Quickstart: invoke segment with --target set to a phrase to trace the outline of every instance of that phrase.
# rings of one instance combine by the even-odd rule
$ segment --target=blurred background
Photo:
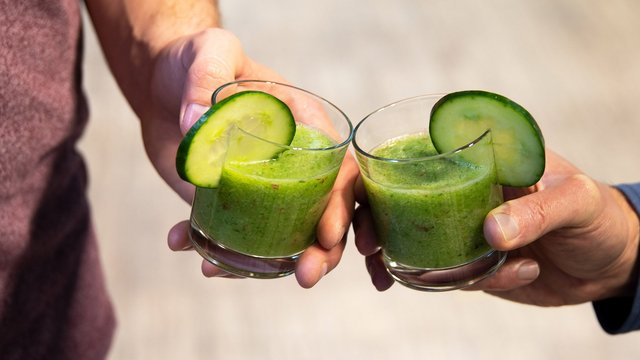
[[[370,283],[362,258],[356,253],[352,234],[341,265],[311,290],[299,288],[293,277],[275,280],[245,280],[205,279],[200,272],[200,257],[193,252],[173,253],[166,247],[166,233],[173,224],[188,217],[190,208],[159,179],[144,155],[138,122],[109,74],[91,27],[87,22],[85,84],[93,115],[81,146],[90,168],[90,195],[109,288],[116,307],[119,324],[111,354],[112,359],[400,359],[419,358],[452,359],[627,359],[640,357],[640,332],[612,337],[601,331],[590,304],[558,308],[542,308],[512,303],[477,292],[420,293],[397,285],[379,294]],[[283,74],[290,82],[326,97],[344,110],[354,123],[374,109],[395,100],[419,94],[477,88],[503,93],[523,105],[537,118],[548,145],[594,177],[609,183],[640,181],[640,116],[637,110],[640,97],[640,2],[625,0],[450,1],[446,0],[325,0],[321,2],[240,0],[220,0],[225,26],[240,38],[248,55]]]

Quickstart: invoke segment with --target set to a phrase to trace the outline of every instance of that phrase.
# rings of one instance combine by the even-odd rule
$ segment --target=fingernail
[[[540,273],[540,269],[537,263],[533,261],[529,261],[522,263],[519,267],[517,271],[517,275],[518,279],[527,281],[534,280],[538,277]]]
[[[189,130],[194,123],[207,111],[207,107],[196,103],[191,103],[186,106],[184,114],[181,120],[181,129],[185,132]]]
[[[517,224],[514,220],[510,215],[498,213],[493,215],[493,219],[494,218],[505,241],[512,241],[517,237],[519,233],[519,229]]]

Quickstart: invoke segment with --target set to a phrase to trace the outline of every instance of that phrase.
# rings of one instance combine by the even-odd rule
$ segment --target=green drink
[[[470,262],[491,251],[483,236],[483,221],[486,214],[502,202],[501,186],[496,185],[495,169],[491,166],[482,166],[460,159],[452,159],[448,157],[438,157],[430,161],[411,161],[390,166],[385,163],[372,163],[363,179],[368,195],[378,235],[387,258],[405,266],[420,268],[446,268]],[[427,134],[418,133],[391,140],[373,150],[372,155],[383,158],[402,159],[417,159],[436,156],[436,152]]]
[[[303,148],[328,148],[336,145],[328,136],[315,129],[299,125],[290,148],[281,153],[278,158],[266,161],[246,162],[227,162],[222,171],[218,188],[198,188],[192,211],[192,221],[194,226],[222,247],[240,253],[269,258],[292,256],[297,255],[314,242],[316,225],[327,203],[328,195],[337,175],[342,153],[336,153],[308,150]]]
[[[197,186],[192,208],[190,236],[196,250],[207,260],[226,271],[239,276],[258,278],[274,278],[289,275],[294,271],[297,259],[316,240],[316,227],[326,207],[331,189],[334,183],[351,138],[352,128],[349,121],[340,110],[325,100],[298,88],[271,82],[241,81],[223,86],[214,93],[214,98],[227,99],[244,92],[246,99],[253,98],[258,100],[232,104],[217,112],[227,117],[237,116],[241,124],[228,127],[225,143],[212,147],[215,159],[222,159],[220,169],[213,169],[215,176],[207,175],[207,161],[194,163],[197,171],[189,172],[187,167],[183,172],[212,186]],[[264,115],[268,105],[280,111],[283,107],[264,97],[263,92],[275,97],[291,112],[294,135],[290,143],[284,144],[265,139],[258,134],[274,133],[270,117]],[[265,158],[256,159],[254,154],[270,154]],[[253,116],[262,121],[252,120]],[[219,155],[221,147],[224,154]],[[189,153],[184,157],[189,160]]]
[[[357,125],[354,137],[354,145],[384,261],[387,270],[396,281],[410,288],[429,291],[452,290],[470,285],[494,273],[505,260],[506,254],[491,249],[483,236],[483,222],[488,212],[502,202],[502,191],[497,178],[490,130],[479,134],[470,142],[455,150],[441,154],[436,151],[429,136],[429,111],[441,96],[422,96],[401,101],[375,111]]]

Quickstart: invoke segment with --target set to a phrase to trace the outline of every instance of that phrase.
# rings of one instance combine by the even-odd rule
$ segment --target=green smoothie
[[[346,147],[327,150],[307,150],[333,147],[337,144],[320,130],[298,124],[291,147],[278,155],[275,159],[251,162],[225,162],[218,188],[197,188],[192,211],[192,225],[199,229],[218,245],[246,255],[274,258],[291,256],[301,252],[314,242],[316,226],[328,200],[328,196],[337,175]]]
[[[438,154],[426,133],[418,133],[404,136],[387,141],[373,150],[371,154],[380,158],[405,160],[399,161],[370,160],[363,177],[375,223],[377,233],[386,256],[390,260],[409,267],[424,268],[442,268],[467,263],[491,251],[483,236],[483,222],[487,213],[502,202],[502,191],[496,180],[495,170],[492,160],[486,164],[473,163],[460,157],[433,156]],[[432,157],[429,161],[424,157]]]

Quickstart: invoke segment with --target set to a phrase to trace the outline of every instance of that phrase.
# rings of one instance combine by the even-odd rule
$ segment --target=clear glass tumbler
[[[223,85],[215,91],[212,97],[213,104],[237,92],[249,90],[258,90],[275,96],[288,105],[296,121],[296,134],[291,145],[275,144],[252,134],[250,129],[232,128],[227,154],[240,154],[252,146],[271,146],[279,149],[275,158],[261,161],[225,161],[217,188],[197,188],[192,206],[190,236],[195,249],[207,260],[226,271],[239,276],[257,278],[276,278],[291,274],[301,253],[315,241],[317,224],[326,206],[330,192],[352,137],[353,127],[347,116],[332,103],[308,91],[289,85],[268,81],[244,80]],[[237,160],[241,156],[226,156]],[[239,137],[243,141],[233,141]]]
[[[442,95],[425,95],[398,101],[375,111],[364,118],[356,127],[353,140],[386,269],[396,281],[410,288],[427,291],[440,291],[458,289],[472,284],[494,273],[505,260],[506,254],[492,249],[483,237],[483,222],[488,212],[503,201],[501,186],[497,182],[493,150],[490,131],[478,134],[477,139],[453,151],[439,154],[431,143],[428,130],[431,109]]]

